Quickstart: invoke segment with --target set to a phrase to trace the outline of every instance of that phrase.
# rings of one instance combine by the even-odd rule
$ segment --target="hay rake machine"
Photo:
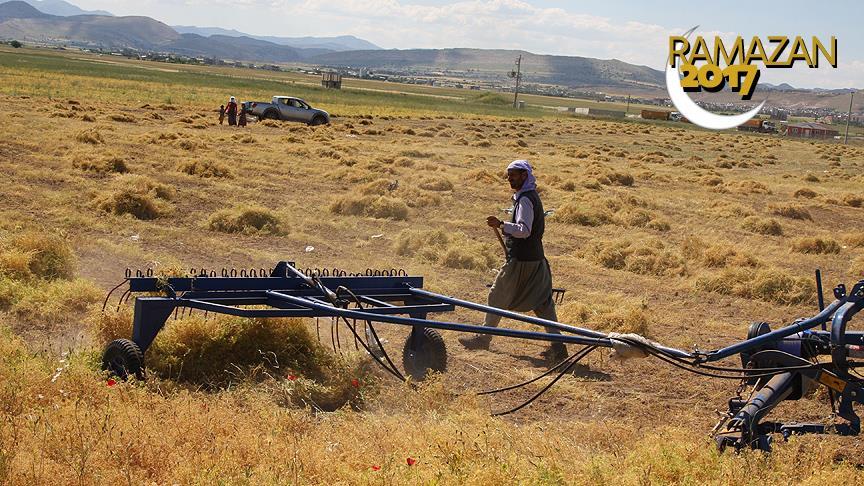
[[[361,345],[380,366],[399,380],[407,380],[386,352],[374,324],[379,323],[407,326],[412,329],[404,344],[402,362],[405,372],[415,381],[424,379],[428,371],[445,372],[447,365],[447,351],[440,330],[576,345],[582,348],[532,380],[480,393],[489,394],[514,390],[547,377],[554,377],[521,405],[495,415],[513,413],[536,400],[586,356],[598,348],[610,348],[622,358],[653,357],[665,363],[699,375],[740,381],[737,395],[728,401],[728,410],[712,431],[719,448],[770,450],[774,433],[787,438],[793,434],[820,433],[858,435],[861,424],[853,405],[864,402],[864,377],[856,373],[864,358],[864,332],[846,330],[850,321],[864,306],[864,279],[848,290],[842,284],[833,289],[834,301],[825,305],[818,270],[819,313],[774,330],[766,322],[751,323],[746,340],[713,351],[686,351],[661,345],[635,334],[606,333],[515,313],[423,290],[423,277],[408,275],[402,270],[367,271],[360,275],[338,270],[298,270],[293,263],[280,262],[271,270],[206,272],[193,270],[187,277],[158,278],[150,271],[127,272],[125,280],[112,291],[129,283],[119,302],[134,293],[145,293],[134,300],[133,336],[108,343],[103,356],[103,369],[123,378],[144,373],[144,354],[173,313],[190,310],[252,318],[299,317],[333,319],[337,324],[330,329],[334,349],[340,345],[339,323],[344,324],[356,345]],[[820,385],[827,387],[833,415],[830,423],[786,423],[762,421],[780,402],[802,398]],[[502,327],[495,328],[431,319],[428,315],[451,312],[459,308],[494,314],[517,321],[557,329],[562,335]],[[713,364],[736,356],[740,357],[741,367]]]

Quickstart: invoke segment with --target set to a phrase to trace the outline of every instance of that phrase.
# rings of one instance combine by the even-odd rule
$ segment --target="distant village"
[[[325,73],[338,73],[341,77],[382,81],[405,84],[512,93],[515,84],[505,74],[470,70],[466,71],[436,70],[347,68],[340,66],[286,66],[269,63],[252,63],[205,57],[196,57],[164,52],[146,52],[130,49],[105,50],[97,48],[82,48],[82,50],[98,54],[120,56],[127,58],[166,63],[223,66],[264,70],[296,72],[313,75],[321,75]],[[524,82],[519,89],[520,93],[602,102],[625,103],[673,108],[671,100],[665,97],[643,97],[609,94],[564,86]],[[760,113],[773,120],[784,121],[791,117],[804,118],[826,125],[846,124],[848,113],[828,108],[798,107],[792,109],[770,106],[765,106]],[[734,103],[715,103],[696,101],[703,108],[720,113],[741,113],[753,107]],[[851,125],[864,126],[864,113],[852,113],[850,119]],[[52,48],[59,47],[46,45]]]

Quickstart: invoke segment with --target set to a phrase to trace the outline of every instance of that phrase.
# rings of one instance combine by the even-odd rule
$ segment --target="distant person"
[[[510,222],[504,222],[492,215],[485,220],[488,226],[499,229],[504,233],[507,261],[498,273],[488,295],[488,306],[520,312],[532,311],[540,318],[557,322],[557,316],[552,294],[552,277],[549,265],[544,253],[542,241],[545,228],[545,214],[536,186],[536,181],[530,164],[525,159],[511,162],[507,168],[507,176],[510,187],[514,193],[512,197],[513,209]],[[460,343],[468,349],[488,349],[492,336],[484,333],[471,337],[459,338]],[[548,361],[560,361],[568,356],[565,344],[554,341],[542,354]],[[484,326],[497,327],[502,317],[492,314],[486,314]],[[550,327],[546,329],[549,334],[560,334],[559,330]]]
[[[224,122],[226,111],[225,105],[221,105],[220,107],[219,116],[219,123],[221,126]]]
[[[247,113],[245,105],[240,104],[240,108],[239,121],[238,123],[240,127],[246,127],[247,123]]]
[[[231,96],[229,100],[228,104],[226,108],[226,113],[228,117],[228,122],[229,126],[236,126],[237,124],[238,105],[234,96]]]

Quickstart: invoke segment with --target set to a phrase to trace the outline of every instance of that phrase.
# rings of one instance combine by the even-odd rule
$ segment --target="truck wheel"
[[[316,116],[311,120],[310,125],[313,126],[317,126],[325,124],[326,122],[325,118],[321,116]]]
[[[446,372],[447,362],[446,346],[442,337],[436,330],[428,328],[419,328],[415,327],[406,340],[403,352],[403,365],[407,374],[415,381],[423,381],[426,377],[429,370],[441,373]]]
[[[102,361],[102,370],[108,371],[119,378],[126,380],[131,375],[139,379],[143,378],[143,364],[144,360],[142,351],[137,344],[130,340],[126,339],[117,339],[108,344],[103,354]]]
[[[279,116],[278,111],[271,109],[265,111],[262,115],[262,119],[269,119],[278,120]]]

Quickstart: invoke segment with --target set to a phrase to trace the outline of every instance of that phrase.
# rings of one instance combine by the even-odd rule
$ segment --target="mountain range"
[[[213,27],[179,26],[171,26],[178,32],[182,34],[195,34],[207,37],[218,35],[230,37],[248,37],[254,39],[297,48],[318,49],[329,51],[376,50],[382,49],[371,42],[350,35],[331,37],[294,37],[260,36],[251,35],[236,30]]]
[[[112,16],[113,14],[104,10],[86,11],[68,2],[61,0],[22,0],[37,9],[41,12],[52,15],[63,16],[88,15],[95,15]]]
[[[62,16],[43,13],[24,1],[14,0],[0,4],[0,39],[12,39],[50,44],[70,44],[87,47],[116,48],[173,53],[194,57],[206,57],[242,61],[279,63],[302,62],[308,64],[336,67],[413,70],[434,70],[479,71],[502,77],[511,70],[516,56],[523,55],[524,72],[533,82],[575,86],[635,86],[662,87],[663,77],[660,71],[615,60],[605,60],[577,57],[538,55],[522,51],[467,49],[430,49],[384,50],[366,41],[349,36],[321,38],[255,37],[235,31],[213,28],[180,27],[176,29],[149,17],[137,16],[80,15]]]
[[[371,43],[353,36],[319,37],[298,37],[256,36],[237,31],[213,27],[178,26],[170,27],[160,22],[160,33],[156,37],[131,41],[127,35],[120,35],[115,42],[108,36],[101,35],[93,36],[93,25],[110,29],[115,26],[120,30],[130,27],[134,30],[154,29],[143,24],[158,22],[147,17],[116,17],[109,12],[100,10],[88,11],[62,0],[28,0],[12,1],[0,0],[0,19],[41,19],[41,21],[15,22],[0,29],[0,37],[49,42],[53,39],[106,47],[128,47],[138,49],[150,49],[158,45],[164,45],[175,39],[181,39],[176,51],[168,44],[169,51],[196,56],[217,57],[229,46],[227,37],[241,38],[245,37],[269,44],[248,43],[244,41],[235,41],[239,48],[237,54],[224,57],[229,59],[256,60],[276,62],[289,62],[325,52],[381,48]],[[208,53],[209,49],[190,49],[191,46],[207,47],[201,38],[213,38],[213,54]],[[297,52],[275,49],[270,53],[268,44],[307,50],[301,54]],[[124,18],[139,19],[132,22],[141,24],[137,26],[115,20]],[[104,19],[84,18],[80,16],[114,17],[115,21]],[[39,13],[67,19],[52,19]],[[37,11],[28,9],[19,3],[25,3]],[[169,34],[163,27],[168,27],[175,32]],[[83,32],[75,32],[80,24]],[[184,34],[196,34],[191,36],[181,36]],[[58,31],[51,27],[59,27]]]

